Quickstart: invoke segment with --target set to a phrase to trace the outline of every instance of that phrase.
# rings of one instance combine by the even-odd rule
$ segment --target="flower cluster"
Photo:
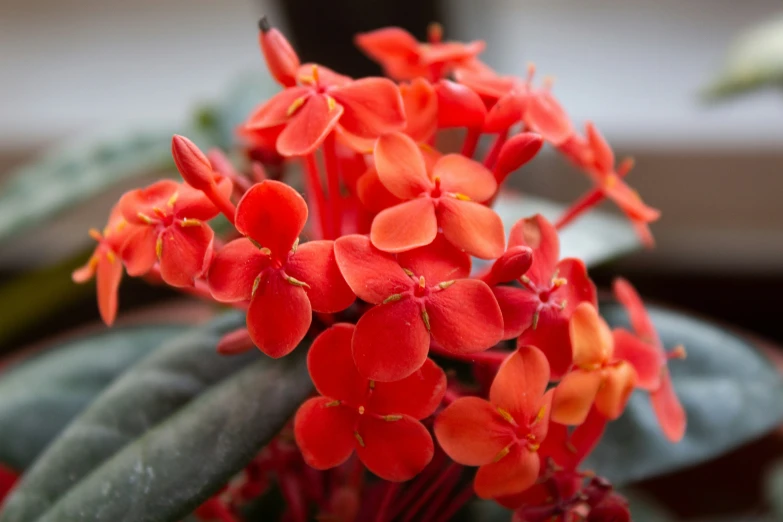
[[[598,313],[596,290],[581,259],[561,258],[558,231],[603,200],[613,200],[647,243],[653,242],[647,225],[659,216],[623,180],[633,164],[628,159],[617,164],[611,148],[591,122],[579,133],[547,83],[536,85],[532,66],[525,78],[499,75],[478,59],[484,43],[443,42],[440,26],[431,26],[429,43],[421,43],[397,27],[357,35],[359,49],[380,63],[389,78],[349,78],[318,64],[303,64],[281,33],[262,20],[259,40],[269,71],[282,90],[253,111],[238,131],[247,160],[245,172],[236,169],[216,150],[206,155],[184,136],[174,136],[171,151],[183,181],[164,180],[121,196],[103,232],[91,231],[98,244],[87,265],[72,275],[79,283],[96,274],[100,312],[108,325],[117,313],[117,289],[124,270],[245,311],[247,327],[225,336],[218,348],[224,355],[256,347],[272,358],[284,357],[309,337],[308,368],[318,394],[300,406],[291,429],[301,459],[316,470],[340,469],[357,460],[386,482],[410,481],[446,458],[454,462],[441,477],[456,488],[464,466],[477,467],[472,491],[516,510],[515,521],[572,520],[571,514],[597,521],[627,519],[627,506],[607,483],[580,470],[581,462],[597,444],[608,421],[619,418],[633,389],[647,390],[666,437],[675,442],[684,435],[685,416],[671,385],[667,363],[685,350],[665,351],[635,290],[623,279],[615,283],[616,298],[627,307],[634,331],[610,329]],[[507,232],[491,205],[505,180],[534,157],[547,142],[585,173],[595,186],[554,224],[540,215],[521,218]],[[209,221],[220,214],[234,227],[219,235]],[[443,370],[467,363],[472,366],[474,379]],[[442,138],[462,132],[462,146],[450,147]],[[481,271],[472,268],[473,258],[489,261]],[[485,153],[478,154],[484,136],[492,140]]]

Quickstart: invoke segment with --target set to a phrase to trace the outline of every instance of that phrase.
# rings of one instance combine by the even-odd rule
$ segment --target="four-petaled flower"
[[[670,358],[685,358],[685,349],[679,345],[667,354],[641,299],[631,284],[623,279],[617,279],[614,283],[614,293],[617,298],[629,312],[631,324],[636,335],[624,329],[618,328],[613,330],[616,356],[629,362],[635,369],[639,377],[637,387],[649,391],[653,409],[666,437],[673,442],[679,442],[684,435],[686,427],[686,415],[673,387],[667,363]]]
[[[349,324],[339,323],[323,332],[314,342],[308,354],[308,368],[315,387],[322,396],[310,399],[301,406],[296,415],[294,425],[295,436],[306,462],[317,469],[327,469],[344,463],[354,451],[369,470],[382,478],[392,481],[406,481],[418,474],[432,459],[434,448],[432,439],[428,431],[419,421],[431,415],[440,403],[445,392],[446,380],[444,372],[431,360],[427,359],[420,369],[401,381],[384,383],[369,380],[360,375],[354,364],[351,352],[351,343],[355,327]]]
[[[214,233],[206,222],[218,214],[218,209],[202,192],[187,185],[164,179],[145,188],[129,191],[122,196],[118,205],[124,217],[129,223],[141,226],[139,231],[126,239],[122,254],[129,276],[146,275],[157,261],[160,265],[160,274],[163,281],[175,287],[188,287],[194,285],[194,279],[202,276],[208,268],[212,255]],[[233,187],[229,179],[225,179],[218,184],[220,192],[227,196]]]
[[[519,337],[519,345],[533,345],[542,349],[549,361],[553,378],[557,379],[563,376],[571,364],[571,347],[568,324],[571,314],[581,302],[597,304],[596,289],[587,274],[583,261],[573,258],[560,259],[559,242],[556,230],[542,215],[536,215],[517,222],[512,228],[509,240],[509,249],[519,246],[528,246],[534,251],[532,264],[520,281],[522,288],[511,286],[494,286],[493,290],[503,313],[505,331],[504,338],[509,339]]]
[[[444,351],[461,354],[478,352],[494,346],[502,337],[503,327],[501,312],[489,287],[482,281],[466,278],[470,271],[470,258],[441,238],[430,245],[394,256],[374,248],[366,236],[352,235],[339,238],[335,243],[335,253],[338,264],[349,286],[359,298],[375,306],[362,315],[357,324],[352,344],[354,358],[360,374],[373,380],[392,381],[404,378],[418,369],[426,361],[431,342]]]
[[[574,311],[569,324],[574,367],[561,381],[556,388],[553,404],[552,421],[568,425],[578,425],[584,422],[593,405],[603,415],[613,421],[621,415],[637,381],[637,374],[633,366],[616,353],[612,333],[593,305],[586,302],[579,305]]]
[[[497,191],[497,184],[492,173],[480,164],[459,154],[447,154],[430,165],[418,145],[405,134],[396,133],[383,136],[376,143],[374,157],[378,178],[385,188],[403,202],[382,211],[373,219],[371,237],[374,246],[388,252],[402,252],[432,243],[440,228],[448,241],[469,254],[483,259],[495,259],[503,253],[505,240],[502,222],[495,212],[481,203],[490,199]]]
[[[513,353],[501,365],[490,389],[489,401],[476,397],[461,397],[448,406],[436,419],[434,430],[441,447],[456,462],[470,466],[480,466],[475,477],[474,489],[481,498],[494,498],[517,494],[532,486],[538,477],[541,464],[538,451],[540,445],[547,435],[553,391],[546,391],[550,373],[546,358],[540,350],[531,346],[523,346]]]
[[[216,254],[208,274],[209,287],[215,299],[222,302],[250,301],[247,317],[247,326],[251,338],[258,348],[271,357],[281,357],[291,352],[304,337],[311,324],[313,310],[320,312],[336,312],[347,308],[355,298],[341,275],[335,261],[332,241],[318,240],[298,245],[299,236],[305,225],[307,217],[307,207],[303,198],[292,188],[280,182],[267,180],[255,185],[248,190],[237,206],[235,224],[238,231],[246,236],[229,243]]]
[[[399,89],[393,82],[384,78],[367,78],[356,80],[336,73],[323,66],[312,64],[301,65],[297,75],[298,85],[287,88],[263,104],[252,113],[245,125],[245,131],[267,129],[274,133],[279,132],[276,141],[277,151],[284,156],[303,156],[314,152],[338,124],[343,132],[363,138],[375,138],[385,133],[400,130],[405,127],[405,115]]]

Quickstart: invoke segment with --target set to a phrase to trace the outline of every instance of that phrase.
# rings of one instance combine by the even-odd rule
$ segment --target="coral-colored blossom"
[[[244,196],[237,206],[236,217],[236,229],[246,237],[230,242],[216,254],[208,274],[209,288],[216,300],[223,302],[250,301],[247,317],[247,326],[251,338],[258,348],[271,357],[280,357],[291,352],[304,337],[311,323],[313,310],[320,312],[336,312],[347,308],[355,298],[341,275],[335,261],[332,241],[319,240],[298,245],[299,237],[307,218],[307,207],[302,197],[292,188],[280,182],[268,180],[254,185]]]
[[[680,358],[686,356],[683,346],[676,346],[671,352],[667,353],[638,294],[628,281],[618,278],[614,283],[614,293],[617,298],[629,312],[631,322],[635,335],[624,329],[613,330],[616,357],[629,361],[639,375],[638,387],[649,391],[653,409],[667,438],[673,442],[679,442],[684,435],[686,427],[686,415],[673,387],[667,361],[671,358]]]
[[[478,163],[458,154],[451,154],[440,157],[429,169],[422,150],[407,135],[395,133],[383,136],[377,142],[374,155],[378,178],[385,188],[403,202],[380,212],[372,222],[371,237],[374,246],[388,252],[402,252],[430,244],[435,238],[440,228],[448,241],[469,254],[480,258],[493,259],[502,254],[505,242],[502,222],[495,212],[481,203],[491,198],[497,190],[497,184],[491,172]]]
[[[637,374],[633,366],[627,361],[619,358],[614,351],[614,343],[611,331],[592,304],[586,302],[579,305],[574,311],[569,323],[574,369],[563,377],[556,389],[553,405],[552,419],[560,424],[577,425],[585,421],[593,404],[600,413],[612,421],[621,415],[637,381]]]
[[[597,304],[596,289],[587,274],[583,261],[573,258],[560,259],[559,240],[554,228],[541,214],[518,221],[512,228],[509,240],[509,249],[518,246],[530,247],[533,251],[533,261],[531,266],[520,280],[522,287],[506,286],[494,286],[493,290],[503,312],[505,329],[504,338],[509,339],[519,337],[519,345],[530,344],[539,347],[546,355],[549,361],[553,378],[557,379],[563,376],[570,366],[572,358],[568,322],[575,308],[582,302]]]
[[[348,284],[360,299],[375,305],[358,320],[353,340],[353,353],[360,375],[379,381],[395,381],[410,375],[426,361],[431,341],[445,352],[461,354],[477,352],[492,347],[500,340],[503,330],[502,315],[490,289],[484,282],[466,278],[470,271],[470,258],[441,239],[427,246],[394,256],[376,249],[365,236],[352,235],[340,238],[334,243],[337,262]]]
[[[547,435],[552,391],[546,391],[549,378],[549,366],[543,353],[535,347],[527,346],[518,349],[502,364],[490,388],[489,401],[476,397],[462,397],[450,404],[436,419],[435,434],[444,451],[457,462],[471,466],[480,466],[474,481],[475,492],[482,498],[494,498],[520,493],[534,484],[539,475],[540,463],[538,448]]]
[[[294,429],[296,440],[307,463],[318,469],[327,469],[345,462],[354,451],[369,470],[388,481],[406,481],[418,474],[432,459],[434,448],[432,438],[427,430],[419,421],[433,413],[441,401],[446,387],[445,373],[432,361],[427,359],[421,368],[402,380],[395,382],[376,382],[361,376],[354,364],[351,352],[351,342],[355,326],[341,323],[329,328],[316,339],[308,354],[308,367],[312,380],[321,396],[307,400],[296,414]]]

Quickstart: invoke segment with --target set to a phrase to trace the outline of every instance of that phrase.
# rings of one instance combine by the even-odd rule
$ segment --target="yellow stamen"
[[[370,389],[374,389],[376,384],[374,380],[370,380],[369,383],[369,385]]]
[[[396,415],[387,415],[383,417],[384,420],[388,422],[392,422],[396,421],[401,420],[403,416],[395,414]]]
[[[531,452],[537,452],[540,447],[540,444],[536,443],[531,443],[527,445],[528,450]]]
[[[454,196],[457,199],[463,201],[471,201],[471,198],[466,195],[459,193],[455,193]]]
[[[527,285],[531,283],[531,281],[528,276],[524,275],[519,279],[523,282],[523,283]]]
[[[338,400],[335,400],[325,404],[325,407],[334,407],[339,405],[342,403]]]
[[[673,359],[687,359],[687,353],[683,345],[677,345],[673,350],[668,353],[668,358]]]
[[[166,214],[165,213],[161,208],[157,207],[153,207],[153,211],[157,216],[162,218],[165,217]]]
[[[143,213],[139,212],[138,211],[137,216],[138,218],[143,221],[147,224],[152,224],[153,220],[148,216]]]
[[[365,446],[365,444],[362,437],[361,436],[358,432],[354,432],[354,435],[356,439],[360,446],[364,448]]]
[[[290,284],[294,285],[295,286],[304,287],[311,288],[309,287],[311,286],[304,282],[298,280],[290,276],[286,276],[286,281]]]
[[[331,112],[335,110],[336,108],[336,102],[332,97],[328,96],[326,96],[328,108],[328,111]]]
[[[300,241],[301,240],[297,237],[292,247],[291,252],[293,254],[295,254],[298,248]],[[271,250],[270,252],[269,249],[265,249],[270,253],[268,254],[271,254]]]
[[[402,298],[402,294],[393,294],[383,300],[382,304],[386,304],[390,302],[394,302],[399,300]]]
[[[537,327],[539,319],[539,312],[540,311],[536,310],[533,316],[532,324],[532,328],[533,330],[537,329]]]
[[[254,280],[251,292],[251,297],[253,297],[257,290],[260,284],[261,280],[261,275],[259,275]]]
[[[92,229],[89,229],[88,233],[93,240],[97,241],[101,241],[103,238],[102,234],[96,229],[94,228],[90,228]]]
[[[605,185],[607,188],[611,188],[615,186],[616,185],[618,180],[615,174],[612,173],[607,176],[605,180]]]
[[[181,227],[192,227],[199,226],[201,225],[201,221],[197,219],[189,218],[183,218],[180,223],[179,223]]]
[[[510,450],[510,446],[508,446],[501,449],[495,457],[494,456],[493,462],[497,462],[501,460],[504,457],[509,454]]]
[[[554,287],[554,288],[558,288],[562,286],[567,284],[567,279],[559,277],[553,278],[552,283]]]
[[[424,289],[426,286],[425,280],[424,276],[420,276],[419,279],[419,287],[420,289]]]
[[[445,289],[449,287],[455,283],[455,280],[451,280],[449,281],[442,282],[438,285],[441,289]]]
[[[429,333],[431,330],[429,316],[426,310],[422,310],[421,316],[427,330]]]
[[[156,251],[156,255],[158,259],[161,259],[163,247],[162,236],[159,236],[156,241],[156,248],[155,246]]]
[[[300,109],[305,102],[307,97],[300,97],[295,99],[293,103],[289,106],[286,112],[287,116],[291,116]]]
[[[116,256],[113,251],[109,250],[106,251],[106,256],[107,260],[111,263],[114,263],[116,260]]]
[[[176,190],[172,195],[167,202],[167,205],[171,208],[173,208],[178,198],[178,193]]]
[[[512,424],[516,424],[516,423],[513,417],[509,412],[502,408],[498,407],[496,409],[499,414],[508,422]]]
[[[318,67],[316,64],[312,64],[312,77],[315,83],[319,83],[319,78]]]
[[[271,256],[271,251],[269,248],[265,247],[264,247],[259,248],[261,254],[268,256]]]
[[[531,426],[534,426],[540,422],[544,417],[546,413],[546,406],[541,406],[531,424]]]
[[[364,406],[360,406],[358,409],[358,413],[361,415],[363,415],[365,412],[365,408]]]
[[[410,269],[404,268],[403,269],[403,270],[409,277],[413,277],[414,275],[414,274]]]

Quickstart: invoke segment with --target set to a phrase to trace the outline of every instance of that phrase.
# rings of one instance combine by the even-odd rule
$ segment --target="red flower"
[[[578,425],[585,421],[593,404],[601,414],[611,420],[617,419],[621,415],[637,381],[637,374],[634,368],[629,362],[618,357],[614,352],[614,343],[611,331],[592,304],[586,302],[580,304],[574,311],[569,324],[573,358],[574,369],[563,377],[556,389],[553,404],[552,419],[556,422],[569,425]]]
[[[77,283],[83,283],[95,276],[97,285],[97,298],[100,315],[106,325],[111,326],[115,320],[118,306],[118,290],[123,272],[123,266],[121,260],[122,245],[128,237],[134,235],[140,228],[130,224],[124,219],[118,205],[113,208],[107,225],[102,233],[95,229],[89,231],[90,236],[99,243],[86,264],[72,273],[72,280]]]
[[[160,273],[163,280],[173,287],[192,287],[194,279],[202,276],[208,267],[212,255],[213,231],[205,221],[214,218],[218,213],[218,209],[202,192],[187,185],[164,179],[145,188],[129,191],[122,196],[118,205],[125,219],[130,223],[139,226],[137,232],[127,238],[123,246],[123,257],[129,276],[146,275],[156,262],[160,262]],[[220,189],[227,197],[231,190],[231,182],[226,179],[220,183]]]
[[[494,286],[493,290],[504,315],[505,339],[519,337],[519,345],[530,344],[541,348],[547,356],[554,379],[561,378],[571,365],[571,346],[568,327],[569,317],[581,302],[597,303],[595,287],[588,277],[585,265],[581,260],[570,258],[560,260],[558,235],[553,226],[540,214],[517,222],[512,228],[509,240],[509,249],[518,246],[527,246],[533,250],[533,262],[526,275],[521,278],[522,288],[507,286]]]
[[[485,350],[499,342],[503,329],[501,312],[489,288],[483,281],[465,279],[470,271],[470,258],[441,239],[431,245],[394,256],[376,249],[365,236],[352,235],[340,238],[335,243],[335,253],[338,264],[349,285],[360,299],[375,305],[359,319],[353,339],[353,354],[360,374],[368,378],[384,382],[405,378],[425,363],[431,341],[444,351],[461,354]]]
[[[396,80],[410,80],[420,77],[435,81],[448,75],[457,68],[469,66],[476,56],[484,50],[486,44],[482,41],[475,41],[465,44],[457,42],[440,42],[442,31],[439,25],[432,24],[429,31],[430,43],[419,43],[409,32],[397,27],[389,27],[358,34],[355,38],[356,45],[371,58],[380,63],[387,75]]]
[[[339,123],[341,130],[361,138],[375,138],[385,133],[402,129],[405,125],[405,115],[398,87],[386,78],[365,78],[356,80],[337,74],[325,67],[313,64],[305,64],[300,69],[297,77],[299,85],[290,87],[279,93],[263,104],[252,113],[245,126],[246,131],[268,129],[272,132],[282,128],[276,140],[277,151],[284,156],[303,156],[314,152]]]
[[[230,242],[216,254],[209,270],[208,281],[213,297],[222,302],[250,301],[247,317],[247,325],[250,336],[256,346],[269,356],[277,358],[290,353],[304,337],[311,323],[313,310],[320,312],[336,312],[347,308],[355,298],[341,275],[335,261],[332,241],[312,241],[298,246],[299,236],[306,223],[307,207],[302,197],[292,188],[280,182],[268,180],[257,184],[247,191],[237,206],[235,223],[238,231],[247,237]]]
[[[355,327],[349,324],[337,324],[325,331],[315,340],[308,354],[308,368],[315,387],[322,396],[307,400],[297,412],[294,423],[294,433],[305,460],[309,465],[318,469],[332,468],[345,462],[355,450],[359,458],[369,470],[385,480],[394,481],[406,481],[418,474],[432,459],[434,448],[430,434],[419,421],[433,413],[442,400],[446,386],[445,373],[432,361],[427,359],[417,371],[400,381],[386,383],[369,380],[361,376],[354,364],[351,352],[351,341]]]
[[[635,368],[639,376],[638,387],[649,391],[653,408],[666,437],[673,442],[679,442],[684,435],[686,427],[686,416],[673,387],[667,363],[669,358],[685,357],[684,347],[679,346],[667,354],[659,337],[639,296],[631,284],[623,279],[617,279],[614,284],[614,294],[628,311],[635,335],[623,329],[613,330],[616,357],[626,360]]]
[[[444,155],[429,169],[422,152],[413,140],[401,133],[383,135],[376,143],[374,157],[379,181],[395,196],[403,200],[401,204],[385,209],[376,216],[372,224],[371,235],[373,246],[388,252],[402,252],[432,243],[440,228],[447,240],[470,255],[487,259],[495,258],[503,253],[505,240],[502,222],[495,212],[480,203],[489,200],[498,189],[493,174],[480,164],[458,154]]]
[[[480,466],[474,481],[475,492],[482,498],[494,498],[520,493],[534,484],[539,475],[540,463],[538,448],[547,435],[552,391],[546,392],[549,376],[549,366],[543,353],[535,347],[527,346],[518,349],[501,366],[490,389],[489,401],[476,397],[462,397],[453,402],[435,420],[435,434],[442,448],[456,462],[471,466]]]

